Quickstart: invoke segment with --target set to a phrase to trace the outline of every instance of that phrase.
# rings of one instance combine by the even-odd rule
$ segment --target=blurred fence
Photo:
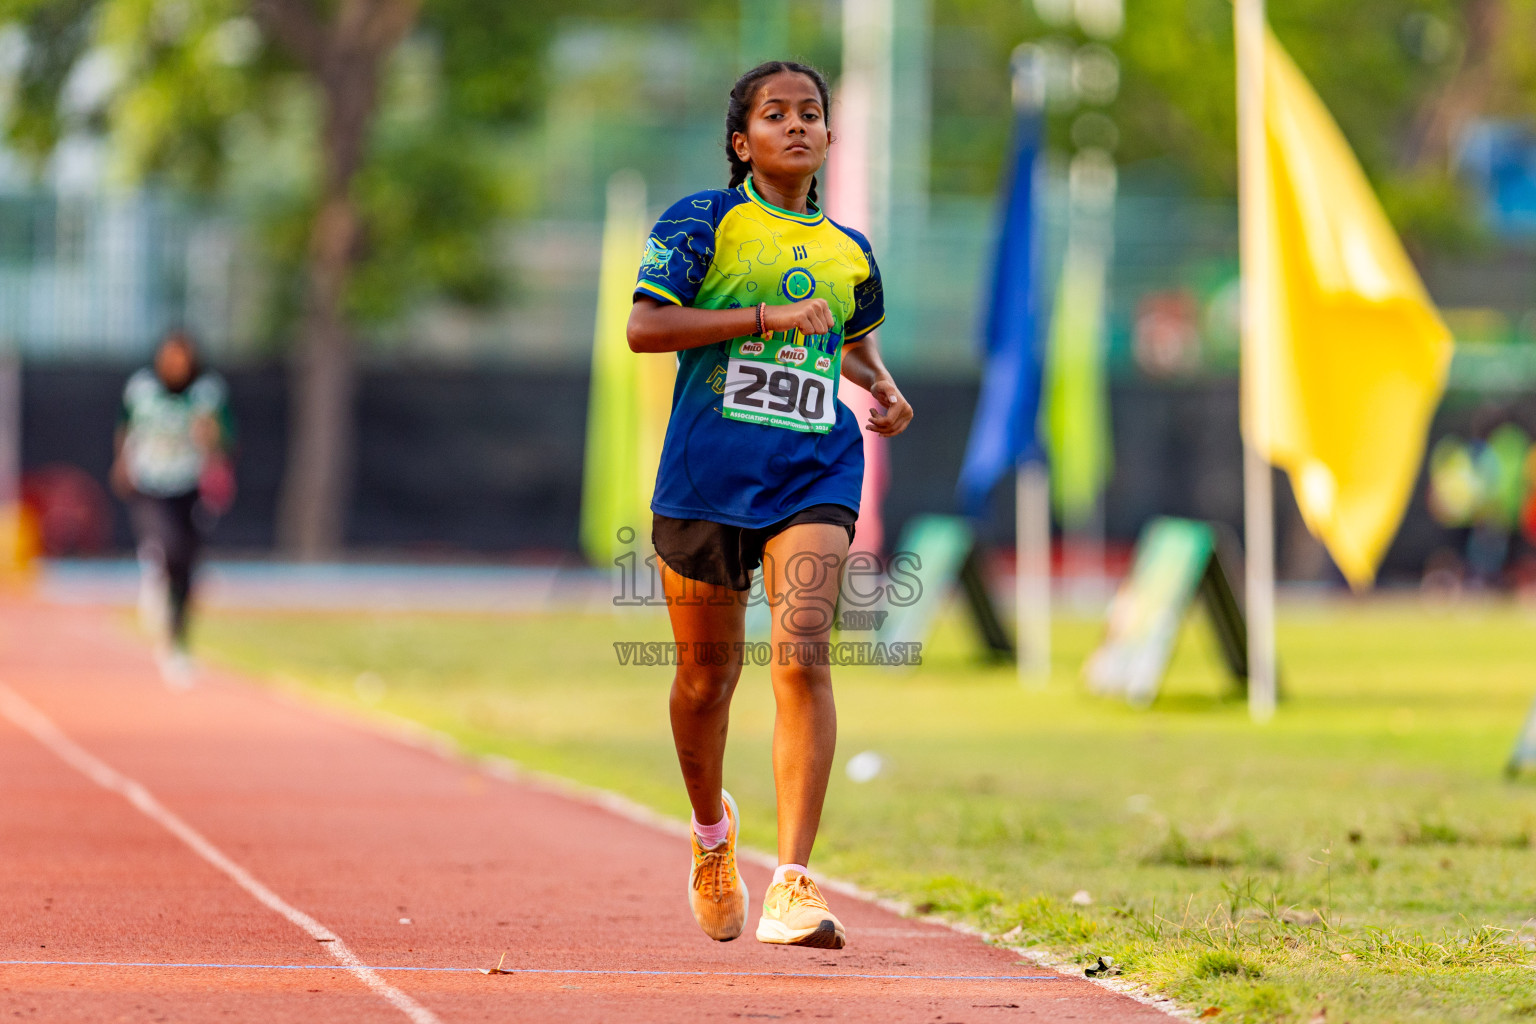
[[[346,540],[352,549],[427,557],[523,557],[575,561],[588,381],[584,368],[414,366],[369,369],[361,379],[357,405],[359,451]],[[1241,467],[1235,382],[1215,380],[1162,383],[1124,379],[1113,384],[1115,471],[1106,496],[1106,533],[1111,542],[1130,543],[1151,515],[1181,515],[1241,525]],[[105,489],[117,403],[127,367],[33,366],[23,374],[23,465],[32,474],[71,467],[86,480],[70,492],[95,509],[76,518],[102,517],[110,526],[104,551],[126,551],[130,543],[126,516]],[[886,502],[888,536],[917,514],[954,511],[955,478],[977,396],[975,380],[918,379],[903,387],[920,413],[911,430],[891,447],[893,484]],[[232,405],[241,429],[239,500],[212,538],[221,550],[257,554],[270,549],[287,437],[287,384],[279,368],[230,370]],[[1458,547],[1463,539],[1430,519],[1421,482],[1383,571],[1387,580],[1415,580],[1436,550]],[[1336,580],[1319,546],[1307,536],[1281,479],[1279,487],[1279,554],[1282,579]],[[1000,488],[983,536],[1002,547],[1012,545],[1012,489]],[[1480,405],[1453,399],[1435,420],[1434,436],[1468,432]],[[1536,398],[1505,406],[1505,414],[1536,432]]]
[[[104,197],[0,193],[0,344],[14,343],[30,362],[141,359],[167,326],[190,325],[218,361],[251,364],[280,356],[287,335],[274,310],[277,277],[235,217],[152,192]],[[1118,202],[1106,356],[1113,378],[1171,381],[1232,377],[1238,362],[1236,219],[1231,203],[1132,192]],[[502,235],[502,262],[509,287],[505,302],[486,312],[427,302],[388,324],[363,325],[365,358],[448,364],[482,363],[579,368],[590,360],[601,223],[586,217],[533,219],[509,224]],[[962,380],[978,373],[977,336],[992,246],[994,210],[988,199],[938,198],[922,214],[898,218],[879,257],[887,287],[888,320],[880,335],[888,362],[906,378]],[[1427,262],[1426,279],[1461,341],[1452,386],[1477,391],[1511,392],[1536,387],[1536,300],[1528,286],[1536,272],[1536,252],[1507,248]],[[1047,201],[1047,248],[1060,250],[1063,202]]]
[[[122,359],[140,355],[155,336],[175,323],[194,327],[218,353],[250,350],[261,325],[260,269],[246,252],[239,226],[228,216],[195,212],[186,205],[153,193],[133,193],[117,196],[13,193],[0,195],[0,339],[17,345],[27,359]]]

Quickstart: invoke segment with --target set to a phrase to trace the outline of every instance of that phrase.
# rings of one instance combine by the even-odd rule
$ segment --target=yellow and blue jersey
[[[802,214],[773,207],[756,194],[750,179],[738,187],[698,192],[674,204],[655,224],[642,259],[635,295],[696,308],[719,309],[787,304],[815,296],[826,300],[834,318],[834,331],[815,337],[785,331],[766,339],[745,337],[679,352],[672,408],[652,504],[653,512],[677,518],[697,518],[752,528],[766,526],[815,504],[836,503],[858,511],[863,472],[862,437],[855,413],[836,399],[843,345],[870,332],[884,320],[882,281],[867,239],[861,233],[834,223],[814,207]]]

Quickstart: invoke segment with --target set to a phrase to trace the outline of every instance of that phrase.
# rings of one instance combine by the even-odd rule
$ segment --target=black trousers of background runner
[[[132,503],[132,517],[141,555],[155,559],[163,567],[168,585],[171,636],[177,647],[184,646],[187,632],[187,615],[192,587],[192,578],[201,539],[194,515],[199,495],[194,491],[186,494],[168,497],[137,495]]]

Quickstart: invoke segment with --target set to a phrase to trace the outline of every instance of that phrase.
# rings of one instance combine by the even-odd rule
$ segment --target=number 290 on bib
[[[836,348],[830,356],[818,345],[774,340],[738,339],[733,343],[722,399],[722,411],[725,418],[803,432],[827,433],[836,421],[836,385],[841,352]],[[818,339],[804,339],[813,343]]]

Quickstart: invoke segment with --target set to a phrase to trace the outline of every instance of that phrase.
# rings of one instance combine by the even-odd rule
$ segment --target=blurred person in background
[[[150,366],[136,371],[126,383],[111,478],[115,491],[129,505],[141,568],[140,615],[146,627],[155,636],[160,669],[167,685],[182,690],[193,683],[193,666],[187,653],[188,616],[195,568],[203,534],[233,501],[233,479],[229,458],[233,433],[227,406],[227,388],[220,375],[202,370],[195,340],[185,330],[173,329],[164,336]]]
[[[1527,575],[1529,545],[1536,545],[1536,451],[1529,435],[1504,408],[1488,403],[1473,415],[1473,438],[1467,441],[1452,433],[1440,439],[1430,453],[1428,464],[1428,508],[1435,521],[1451,532],[1451,541],[1462,550],[1441,549],[1431,557],[1425,581],[1443,589],[1449,584],[1469,586],[1476,590],[1509,589]]]

